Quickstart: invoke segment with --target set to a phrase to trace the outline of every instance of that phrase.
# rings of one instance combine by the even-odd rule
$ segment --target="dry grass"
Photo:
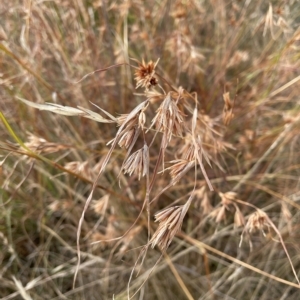
[[[0,101],[1,123],[0,156],[1,212],[0,299],[157,299],[298,299],[299,287],[299,174],[300,117],[299,113],[300,47],[299,15],[300,6],[297,1],[190,1],[69,1],[3,0],[0,4]]]

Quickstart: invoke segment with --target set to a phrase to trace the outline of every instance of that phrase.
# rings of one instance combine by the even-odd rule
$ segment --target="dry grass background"
[[[1,125],[0,152],[1,156],[0,283],[0,299],[127,299],[127,292],[136,299],[298,299],[300,293],[291,263],[299,277],[299,235],[300,195],[299,191],[300,103],[299,97],[300,63],[300,5],[298,1],[220,1],[138,1],[73,1],[1,0],[0,5],[0,95]],[[131,112],[146,99],[150,99],[145,113],[138,111],[141,133],[133,145],[133,152],[148,144],[149,163],[139,162],[139,172],[128,163],[123,170],[133,176],[121,172],[127,150],[116,145],[104,170],[103,164],[111,146],[105,145],[115,137],[120,127],[76,116],[69,117],[35,109],[21,102],[18,97],[40,105],[49,102],[74,108],[81,106],[107,118],[92,102],[123,122],[133,121],[120,116]],[[173,179],[182,172],[182,156],[197,153],[203,156],[202,164],[209,180],[205,178],[197,160],[198,168],[195,180],[194,164],[178,181]],[[154,116],[169,94],[173,107],[179,114],[170,127],[162,125],[163,119]],[[91,200],[82,222],[80,239],[81,261],[74,288],[72,288],[77,262],[76,238],[80,219],[87,199]],[[155,62],[159,59],[158,65],[148,73],[136,61]],[[180,233],[178,223],[167,228],[162,225],[184,217]],[[198,151],[188,152],[196,136],[200,138]],[[132,140],[126,136],[120,143],[128,149]],[[130,228],[132,229],[121,239],[99,243],[91,243],[121,237]],[[135,77],[147,86],[136,89]],[[117,64],[123,64],[102,72],[90,73]],[[92,187],[98,172],[102,172],[96,186]],[[147,132],[153,118],[158,122]],[[160,149],[164,150],[163,160],[159,161]],[[210,158],[211,168],[205,160],[204,155]],[[137,220],[144,203],[147,207]],[[151,206],[146,203],[148,191]],[[163,237],[157,230],[165,230]]]

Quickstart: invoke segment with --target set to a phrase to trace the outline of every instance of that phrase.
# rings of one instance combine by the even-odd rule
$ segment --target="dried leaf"
[[[87,109],[81,108],[83,107],[77,108],[75,108],[52,103],[39,104],[23,99],[19,97],[15,97],[19,100],[29,106],[40,110],[44,110],[63,115],[68,116],[79,116],[87,118],[103,123],[111,123],[115,121],[109,120],[104,118],[100,115]]]

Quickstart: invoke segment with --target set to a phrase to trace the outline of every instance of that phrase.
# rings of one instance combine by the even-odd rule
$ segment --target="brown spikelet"
[[[213,219],[215,219],[216,223],[220,223],[222,221],[226,218],[226,206],[222,205],[216,208],[211,212],[209,216]]]
[[[48,205],[48,209],[52,212],[54,213],[57,212],[67,212],[71,210],[74,204],[72,200],[68,199],[61,199],[59,200],[55,200],[51,203]]]
[[[213,207],[212,206],[207,192],[205,192],[202,199],[201,203],[201,207],[203,210],[203,214],[206,215],[210,213],[213,209]]]
[[[244,217],[242,213],[238,207],[239,206],[235,205],[236,209],[236,211],[234,217],[234,227],[238,227],[243,226],[245,225],[245,221]]]
[[[172,135],[182,137],[184,128],[185,128],[184,121],[184,114],[179,108],[177,104],[177,100],[172,98],[171,93],[168,93],[164,100],[158,109],[157,108],[156,114],[152,121],[150,129],[155,124],[156,130],[163,133],[163,138],[162,147],[165,148],[171,139]]]
[[[257,209],[257,211],[250,215],[250,216],[247,222],[244,230],[249,232],[250,233],[255,230],[259,230],[263,232],[264,236],[265,235],[264,230],[265,228],[269,228],[271,225],[269,221],[269,219],[266,213],[259,209]]]
[[[71,162],[67,162],[69,163],[65,164],[64,168],[74,173],[79,174],[84,177],[90,180],[94,180],[92,179],[96,176],[95,175],[92,169],[90,168],[89,163],[88,161],[81,162],[77,161],[73,161]]]
[[[149,167],[149,157],[148,146],[145,144],[143,148],[138,150],[128,157],[128,158],[124,163],[123,168],[125,175],[127,172],[130,176],[134,173],[138,174],[138,179],[139,179],[147,174]]]
[[[224,102],[223,117],[223,121],[224,125],[229,125],[234,116],[233,111],[234,102],[230,100],[229,92],[223,94],[223,98],[225,103]]]
[[[159,222],[159,226],[152,237],[150,241],[151,247],[154,248],[157,244],[161,249],[164,252],[169,246],[177,232],[179,231],[182,225],[183,220],[185,216],[193,198],[193,195],[191,195],[188,201],[184,205],[180,206],[171,207],[163,210],[155,215],[155,222]]]
[[[134,128],[128,129],[128,131],[125,131],[121,137],[118,143],[118,145],[122,148],[128,149],[133,143],[135,137],[137,132],[137,128],[136,127],[132,127]]]
[[[206,186],[204,186],[199,189],[195,191],[196,203],[196,207],[201,207],[203,211],[203,214],[206,215],[212,212],[213,208],[210,201],[206,188]]]
[[[26,147],[33,151],[35,151],[39,153],[53,153],[63,149],[69,148],[67,146],[55,143],[48,142],[46,139],[38,137],[30,133],[28,133],[28,141],[24,143]]]
[[[171,179],[177,179],[175,178],[180,177],[193,167],[194,163],[193,161],[183,160],[185,159],[181,159],[177,160],[174,160],[169,163],[174,163],[174,165],[169,168],[171,177],[173,178]]]
[[[139,134],[145,123],[146,117],[145,112],[149,104],[148,99],[138,105],[130,114],[124,114],[117,118],[117,122],[120,127],[114,139],[113,139],[106,144],[108,145],[112,144],[112,150],[117,142],[121,148],[129,149],[133,147]]]
[[[109,194],[105,195],[101,198],[98,200],[94,200],[92,204],[92,208],[97,215],[104,216],[107,208],[108,206]]]
[[[142,63],[138,62],[139,66],[135,72],[136,88],[141,87],[148,89],[153,86],[157,85],[158,81],[156,77],[154,76],[155,74],[155,68],[158,63],[159,59],[154,64],[153,61],[149,61],[147,64],[143,59]]]
[[[215,209],[210,213],[210,217],[214,219],[218,223],[222,221],[226,218],[226,211],[229,211],[230,207],[228,206],[235,206],[237,210],[239,210],[237,205],[234,203],[233,202],[236,198],[236,193],[234,192],[227,192],[225,193],[219,192],[219,195],[221,199],[221,205]],[[241,215],[237,216],[240,217],[240,216]]]
[[[229,205],[232,204],[232,200],[233,202],[236,198],[237,194],[234,192],[230,191],[225,193],[220,192],[218,193],[221,199],[221,201],[222,205],[226,206],[228,208]]]

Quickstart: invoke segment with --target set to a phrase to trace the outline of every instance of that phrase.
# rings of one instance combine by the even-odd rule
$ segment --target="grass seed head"
[[[174,207],[170,207],[155,215],[155,221],[160,223],[150,242],[153,249],[157,245],[163,250],[167,249],[174,237],[176,233],[180,230],[181,226],[180,218],[182,211],[182,206],[176,206]]]
[[[78,161],[74,161],[70,162],[67,162],[69,163],[65,164],[64,168],[74,173],[79,174],[86,178],[90,180],[93,180],[95,176],[95,174],[91,168],[90,169],[89,162],[87,161],[82,162]]]
[[[181,229],[182,223],[191,203],[193,196],[192,195],[184,205],[180,206],[176,206],[167,208],[159,212],[155,216],[155,222],[159,222],[159,226],[152,237],[150,241],[151,247],[154,248],[157,244],[161,249],[162,251],[166,251],[169,246],[177,232]]]
[[[140,87],[144,87],[147,91],[150,87],[157,86],[158,82],[157,78],[153,75],[155,75],[155,68],[158,62],[154,63],[150,60],[147,64],[143,59],[142,63],[137,63],[139,64],[138,68],[135,72],[136,88]]]
[[[101,198],[98,200],[94,200],[92,204],[92,207],[94,211],[96,214],[101,216],[105,215],[108,205],[109,195],[108,193],[107,195],[105,195]]]
[[[24,143],[26,147],[28,147],[30,150],[35,151],[41,153],[52,153],[68,148],[67,146],[55,143],[49,142],[46,139],[38,137],[30,133],[28,133],[28,141]]]
[[[244,217],[242,213],[238,207],[237,205],[236,208],[236,209],[234,217],[234,227],[238,227],[243,226],[245,225],[245,221]]]
[[[146,144],[144,147],[138,150],[128,157],[123,166],[124,174],[128,173],[130,176],[134,173],[138,174],[138,179],[139,179],[147,174],[149,167],[149,157],[148,148]]]
[[[234,116],[233,111],[234,102],[230,100],[230,96],[228,91],[227,93],[223,94],[224,103],[223,114],[223,121],[224,125],[229,125]]]
[[[246,224],[245,229],[247,231],[250,233],[255,230],[259,230],[263,232],[264,236],[265,235],[264,230],[264,228],[268,227],[269,229],[270,225],[269,219],[266,213],[259,209],[257,209],[257,211],[250,215],[250,216]]]
[[[184,113],[178,108],[177,101],[172,98],[171,93],[168,93],[164,100],[161,104],[159,108],[157,109],[156,114],[152,121],[150,129],[155,125],[156,130],[163,133],[163,148],[165,148],[170,141],[172,137],[172,135],[182,137],[185,128],[184,117]]]

